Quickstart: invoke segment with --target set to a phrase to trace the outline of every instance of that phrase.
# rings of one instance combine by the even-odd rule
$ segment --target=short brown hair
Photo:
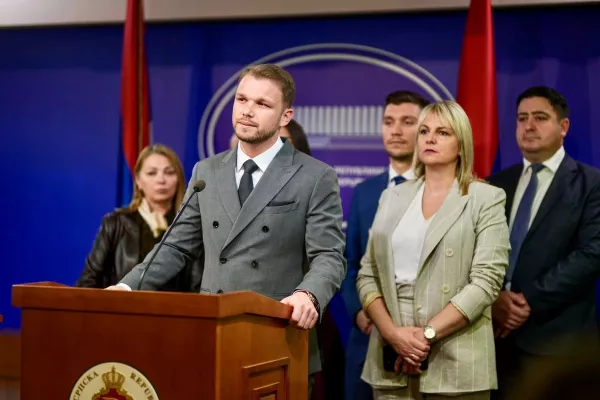
[[[178,179],[177,188],[172,204],[172,209],[177,210],[182,203],[185,193],[185,179],[181,162],[176,153],[168,147],[160,144],[154,144],[143,149],[138,158],[134,168],[135,178],[139,175],[146,159],[153,154],[161,155],[167,158],[175,170]],[[137,211],[141,204],[144,197],[144,195],[136,183],[134,181],[134,191],[132,200],[128,208],[132,211]]]
[[[270,80],[278,84],[282,92],[284,105],[287,108],[291,107],[295,98],[295,84],[293,78],[290,73],[277,65],[273,64],[260,64],[247,67],[240,75],[238,83],[247,75],[250,75],[256,78]]]
[[[385,106],[391,104],[398,105],[406,103],[409,103],[417,105],[422,109],[431,103],[420,95],[416,93],[409,91],[404,90],[400,90],[391,93],[387,95],[385,102]]]

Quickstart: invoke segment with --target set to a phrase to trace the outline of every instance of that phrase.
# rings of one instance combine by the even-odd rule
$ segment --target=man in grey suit
[[[215,294],[244,290],[250,290],[278,300],[293,307],[291,323],[301,329],[311,329],[343,280],[347,266],[343,255],[342,210],[336,173],[331,167],[294,149],[290,143],[279,137],[279,132],[293,117],[292,105],[295,95],[295,84],[290,74],[276,65],[268,64],[248,67],[241,75],[235,96],[232,119],[235,133],[239,140],[237,147],[196,163],[187,196],[191,195],[193,182],[204,180],[207,186],[184,211],[144,276],[142,289],[155,290],[176,275],[190,259],[194,259],[204,248],[205,262],[201,286],[201,293]],[[156,248],[137,266],[112,290],[129,290],[138,286],[143,271]],[[319,370],[318,350],[310,346],[309,375]],[[309,271],[303,271],[303,258],[308,258]]]

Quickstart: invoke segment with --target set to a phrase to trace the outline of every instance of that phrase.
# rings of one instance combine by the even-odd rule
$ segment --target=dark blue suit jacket
[[[600,276],[600,171],[577,161],[565,155],[532,223],[519,253],[512,283],[513,291],[523,293],[531,308],[531,315],[527,322],[504,339],[515,344],[521,349],[534,354],[570,354],[586,332],[596,336],[598,331],[595,295],[595,282]],[[514,196],[524,164],[517,164],[489,178],[490,183],[505,190],[507,196],[506,209],[507,221],[510,217]]]
[[[348,313],[354,325],[356,315],[362,308],[358,295],[356,287],[356,280],[358,271],[360,268],[360,261],[366,250],[369,231],[374,219],[378,205],[379,199],[383,191],[387,188],[389,173],[386,169],[386,172],[371,178],[365,180],[356,186],[353,192],[350,214],[348,220],[346,239],[345,256],[347,263],[347,275],[341,286],[340,293],[343,299]],[[363,335],[365,339],[364,342],[366,352],[367,336]],[[351,343],[347,345],[350,347]]]

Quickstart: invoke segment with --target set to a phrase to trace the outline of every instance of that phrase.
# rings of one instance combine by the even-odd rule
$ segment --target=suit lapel
[[[250,195],[242,207],[235,221],[223,248],[227,247],[252,221],[268,204],[280,191],[288,182],[296,172],[300,168],[301,164],[293,165],[293,160],[294,148],[286,141],[281,149],[269,165]],[[237,208],[240,209],[237,191],[234,198],[237,203]],[[236,188],[235,181],[232,187]]]
[[[395,290],[395,274],[394,259],[392,243],[392,238],[394,231],[415,197],[418,191],[424,182],[422,179],[406,182],[391,189],[391,196],[382,221],[383,226],[382,231],[387,240],[379,250],[378,253],[385,254],[385,261],[380,265],[387,266],[387,271],[384,272],[391,289]],[[392,318],[398,325],[400,322],[399,315],[397,309],[392,310]]]
[[[506,184],[499,184],[505,190],[506,196],[506,204],[505,208],[507,221],[510,221],[511,212],[515,194],[522,172],[523,168],[523,163],[516,166],[512,170],[508,172]]]
[[[391,238],[394,231],[410,205],[424,181],[421,179],[418,180],[404,183],[392,189],[392,194],[395,197],[391,197],[390,203],[385,213],[383,224],[384,224],[383,230],[388,238],[389,244],[391,249]]]
[[[573,178],[577,172],[577,164],[568,156],[566,154],[554,177],[545,195],[528,232],[527,236],[531,235],[540,225],[543,220],[559,198],[565,193],[565,188],[569,187]]]
[[[216,179],[219,196],[227,214],[232,223],[236,221],[240,212],[240,205],[235,178],[235,172],[237,157],[237,149],[232,149],[223,159],[216,172]]]
[[[452,188],[449,192],[446,198],[433,218],[427,231],[421,255],[417,277],[421,272],[425,262],[445,235],[461,215],[470,197],[468,194],[463,196],[460,195],[460,190],[457,179],[455,180]]]
[[[382,174],[380,174],[378,178],[379,178],[378,183],[377,181],[380,191],[380,195],[386,188],[387,190],[389,182],[388,179],[389,175],[389,171],[385,170],[387,171]]]

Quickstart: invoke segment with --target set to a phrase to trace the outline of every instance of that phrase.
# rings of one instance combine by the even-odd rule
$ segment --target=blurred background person
[[[353,323],[346,348],[345,377],[345,400],[368,400],[372,398],[372,388],[360,378],[365,360],[372,323],[362,308],[356,287],[356,280],[361,260],[366,250],[369,231],[373,222],[381,194],[386,189],[414,178],[412,167],[417,131],[417,124],[420,112],[429,102],[418,94],[408,91],[396,91],[386,96],[381,129],[384,148],[388,155],[390,164],[386,172],[365,180],[356,186],[353,191],[347,230],[345,253],[347,261],[347,273],[340,290],[347,312]]]
[[[515,386],[506,391],[508,400],[552,400],[575,399],[598,399],[600,392],[600,350],[597,345],[598,339],[597,335],[581,334],[579,338],[579,342],[576,346],[577,357],[569,357],[549,359],[543,357],[530,359],[531,364],[520,370],[522,374]]]
[[[362,260],[357,281],[358,292],[365,311],[374,323],[362,378],[374,387],[374,399],[436,399],[445,398],[478,400],[489,399],[491,390],[497,385],[491,310],[502,286],[510,249],[505,212],[505,192],[478,180],[473,175],[473,141],[470,123],[463,109],[454,101],[432,103],[424,108],[419,118],[417,144],[415,151],[415,179],[383,191],[370,235],[366,253]]]
[[[164,145],[156,144],[146,148],[140,153],[134,169],[135,179],[133,199],[128,207],[115,210],[104,217],[91,251],[86,260],[84,269],[76,284],[77,287],[102,288],[117,284],[135,265],[139,264],[160,240],[175,216],[185,194],[185,182],[182,165],[175,152]],[[163,288],[164,291],[194,292],[199,294],[202,264],[202,259],[198,258],[193,264],[186,267]]]
[[[296,121],[292,119],[280,132],[280,136],[287,138],[294,147],[298,150],[308,155],[311,155],[311,151],[309,145],[307,137],[301,125]]]

